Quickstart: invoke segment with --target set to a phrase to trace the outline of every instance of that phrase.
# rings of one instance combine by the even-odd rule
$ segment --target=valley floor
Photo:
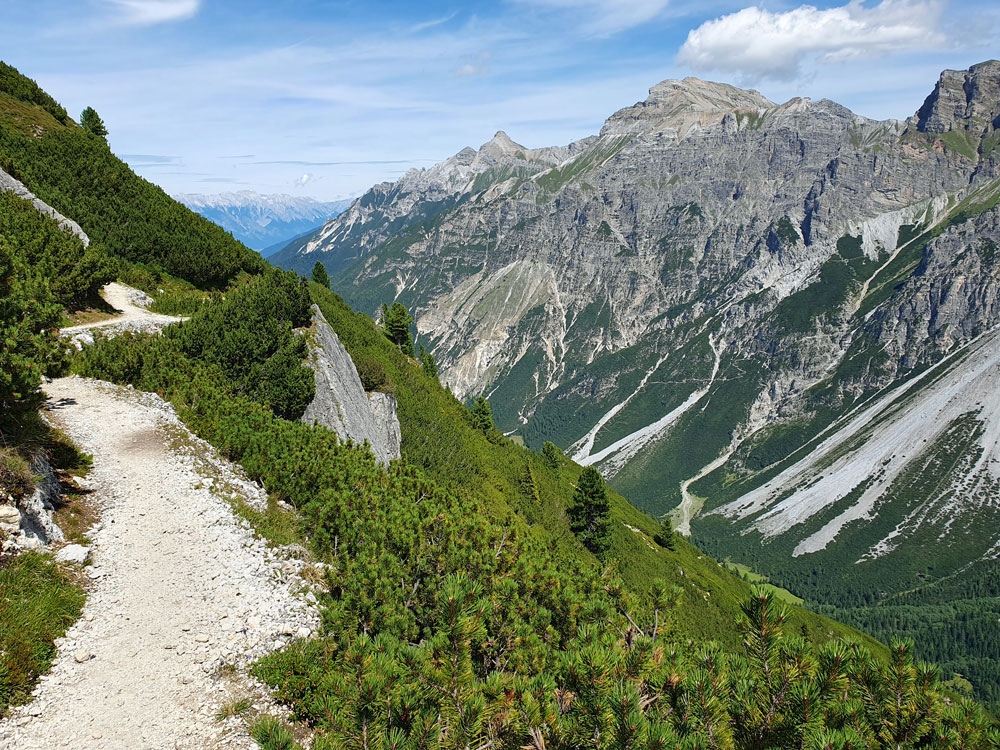
[[[50,673],[42,678],[31,703],[14,710],[0,726],[0,748],[23,750],[60,747],[126,748],[254,747],[240,720],[219,721],[214,718],[222,705],[247,696],[252,710],[273,711],[265,691],[245,675],[249,661],[315,629],[316,609],[294,592],[305,590],[303,563],[268,549],[232,512],[227,497],[258,506],[266,499],[263,492],[243,478],[238,469],[216,457],[212,448],[188,434],[169,406],[155,396],[79,378],[66,378],[47,385],[49,419],[67,431],[81,449],[93,455],[93,470],[88,479],[101,511],[101,520],[90,534],[93,565],[81,569],[92,582],[82,619],[58,643],[60,652]]]

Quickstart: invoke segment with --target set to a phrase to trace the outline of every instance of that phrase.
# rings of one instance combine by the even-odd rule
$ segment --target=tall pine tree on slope
[[[569,510],[571,528],[589,550],[600,557],[608,550],[610,543],[610,504],[603,478],[594,467],[586,467],[581,474],[573,502]]]
[[[317,261],[314,266],[311,273],[311,280],[329,289],[330,287],[330,279],[327,271],[324,265],[319,261]]]

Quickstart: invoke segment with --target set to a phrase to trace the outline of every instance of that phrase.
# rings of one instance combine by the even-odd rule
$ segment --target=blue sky
[[[109,126],[111,147],[141,174],[172,192],[214,192],[248,189],[333,199],[358,194],[375,182],[394,179],[411,167],[427,166],[469,145],[477,147],[500,129],[528,147],[563,144],[597,132],[606,116],[645,97],[648,88],[661,80],[690,75],[752,87],[779,103],[797,95],[833,99],[870,118],[907,117],[916,110],[944,68],[959,68],[1000,55],[1000,7],[981,0],[879,0],[801,4],[676,0],[496,0],[492,2],[355,2],[343,0],[7,0],[0,35],[0,58],[34,78],[73,113],[94,106]]]

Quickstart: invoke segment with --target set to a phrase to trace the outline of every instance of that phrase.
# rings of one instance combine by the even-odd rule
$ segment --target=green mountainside
[[[100,251],[100,263],[88,264],[84,246],[6,196],[0,246],[3,288],[0,357],[18,379],[3,382],[3,434],[14,436],[37,407],[40,376],[63,368],[53,322],[64,309],[76,309],[100,282],[114,276],[145,286],[161,305],[187,306],[190,320],[153,333],[102,338],[73,357],[72,371],[159,393],[172,403],[183,421],[264,486],[274,501],[259,529],[301,542],[328,568],[321,635],[265,659],[253,668],[316,732],[314,747],[603,747],[993,747],[999,738],[981,707],[954,698],[954,685],[942,685],[934,668],[915,662],[908,643],[887,648],[821,615],[779,604],[778,594],[757,590],[610,490],[609,549],[597,557],[572,533],[568,511],[578,499],[582,467],[563,455],[535,453],[484,424],[416,360],[403,353],[369,317],[352,311],[339,296],[286,270],[270,269],[253,253],[131,173],[98,137],[77,127],[29,82],[3,68],[8,108],[0,100],[0,165],[55,209],[78,222]],[[342,442],[328,429],[297,420],[314,394],[312,373],[305,365],[312,304],[318,305],[370,385],[398,398],[403,458],[385,470],[365,447]],[[59,284],[76,272],[87,290],[79,295]],[[272,746],[293,746],[272,726]],[[58,632],[41,635],[48,649]]]

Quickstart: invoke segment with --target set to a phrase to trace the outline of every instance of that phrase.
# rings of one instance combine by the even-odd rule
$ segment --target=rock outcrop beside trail
[[[54,542],[63,542],[63,532],[53,519],[55,504],[59,499],[59,481],[44,455],[38,454],[31,462],[31,473],[35,475],[35,491],[17,500],[0,498],[0,547],[0,551],[7,552],[43,547]]]
[[[383,464],[400,457],[401,436],[395,396],[383,393],[366,393],[354,362],[317,306],[313,306],[314,329],[311,334],[309,364],[315,372],[316,395],[302,416],[302,422],[320,424],[334,431],[342,439],[361,444],[367,442],[378,461]]]
[[[14,193],[23,199],[31,202],[39,212],[56,220],[63,229],[67,230],[79,238],[85,247],[89,246],[90,241],[88,236],[76,222],[67,218],[33,194],[24,184],[0,169],[0,190]]]
[[[36,487],[32,493],[21,498],[0,497],[0,551],[7,553],[38,548],[64,541],[63,532],[53,519],[55,504],[60,496],[59,482],[50,464],[43,454],[39,454],[31,461],[30,468],[36,479]]]

